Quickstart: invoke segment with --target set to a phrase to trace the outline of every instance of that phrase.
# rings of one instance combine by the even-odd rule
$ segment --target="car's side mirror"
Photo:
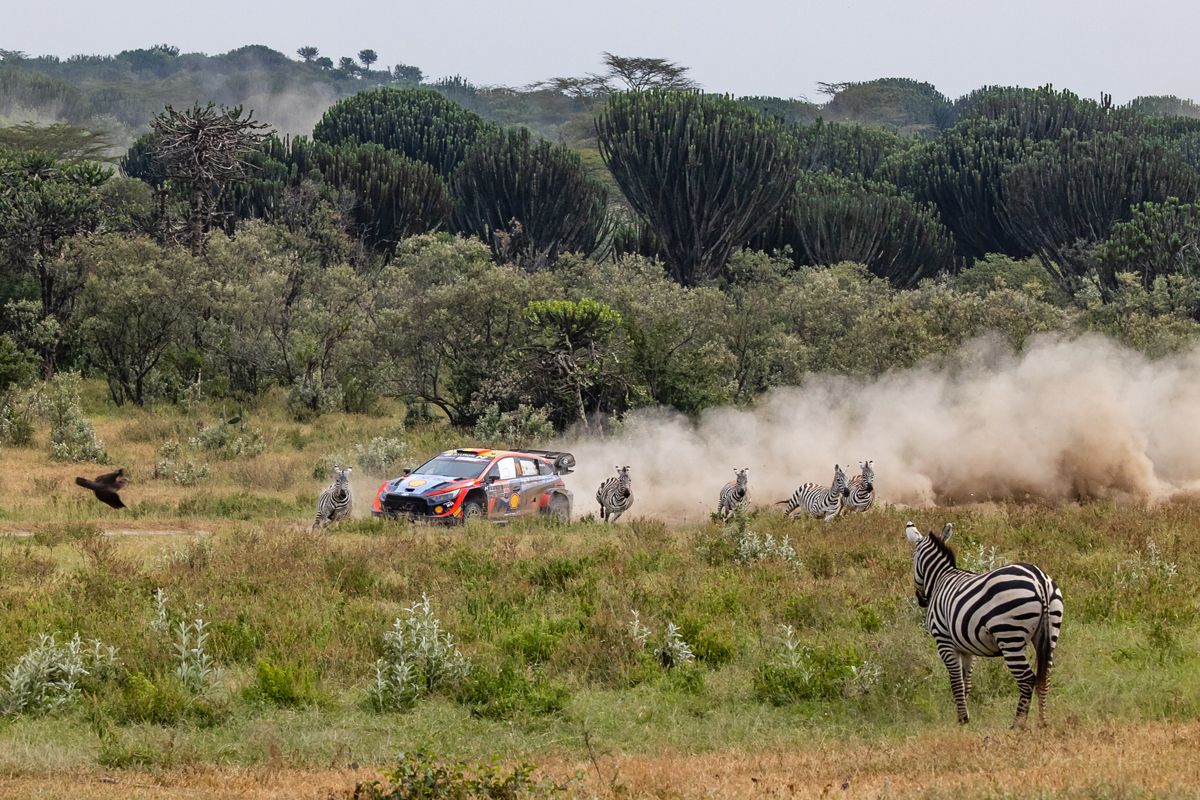
[[[407,476],[411,474],[412,470],[412,468],[403,468],[402,472],[404,476]]]
[[[494,483],[498,480],[498,477],[494,475],[487,475],[484,479],[484,484],[490,485]]]

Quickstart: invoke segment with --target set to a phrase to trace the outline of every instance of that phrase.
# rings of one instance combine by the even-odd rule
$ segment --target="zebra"
[[[631,488],[630,469],[628,465],[623,467],[614,467],[617,471],[617,477],[611,477],[604,480],[600,485],[596,494],[596,499],[600,506],[600,518],[610,523],[615,522],[632,505],[633,499]]]
[[[873,461],[860,462],[861,473],[848,480],[850,492],[846,501],[848,509],[855,512],[865,512],[873,505],[874,495],[874,482]]]
[[[717,515],[724,519],[728,519],[735,511],[748,505],[749,497],[747,485],[748,481],[747,473],[749,468],[735,469],[735,480],[726,483],[720,492]]]
[[[344,469],[334,465],[335,481],[321,492],[317,502],[317,513],[312,527],[314,531],[350,516],[352,509],[352,497],[348,480],[353,468],[348,467]]]
[[[920,607],[927,608],[926,625],[948,670],[959,723],[970,721],[966,703],[975,657],[1002,657],[1021,690],[1013,728],[1024,728],[1033,692],[1038,691],[1039,723],[1045,724],[1045,710],[1053,653],[1059,637],[1064,609],[1061,591],[1039,567],[1024,563],[1010,565],[980,574],[958,569],[954,553],[946,543],[953,533],[953,524],[946,524],[940,536],[931,532],[926,536],[910,520],[904,533],[914,546],[913,573],[916,598]],[[1032,642],[1037,660],[1036,674],[1031,668],[1024,649]]]
[[[829,522],[840,513],[844,500],[849,494],[845,472],[836,464],[832,485],[828,488],[816,483],[806,483],[797,488],[789,499],[778,501],[776,505],[786,505],[785,516],[791,515],[796,509],[801,508],[813,516],[823,517],[825,522]]]

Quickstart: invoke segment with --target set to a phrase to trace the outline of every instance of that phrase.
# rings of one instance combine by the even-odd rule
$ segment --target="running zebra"
[[[348,481],[352,468],[344,468],[334,465],[335,481],[320,494],[317,503],[317,511],[312,530],[325,527],[350,516],[352,508],[352,497]]]
[[[776,505],[786,505],[785,516],[789,516],[797,509],[803,509],[812,516],[823,517],[825,522],[829,522],[840,513],[844,500],[849,494],[845,472],[836,464],[834,478],[830,488],[814,483],[807,483],[800,486],[789,499],[778,501]]]
[[[1059,637],[1064,609],[1062,596],[1056,584],[1040,568],[1023,562],[979,574],[956,568],[955,554],[946,543],[953,533],[953,526],[947,523],[940,536],[931,532],[925,537],[910,520],[904,534],[915,547],[913,569],[916,598],[920,607],[927,608],[926,625],[948,670],[960,724],[970,720],[966,704],[975,657],[1002,657],[1021,690],[1013,728],[1024,728],[1033,692],[1037,690],[1040,721],[1043,725],[1053,653]],[[1036,674],[1031,668],[1024,648],[1032,643],[1037,659]]]
[[[850,492],[846,501],[849,510],[856,512],[865,512],[872,506],[874,498],[874,482],[873,461],[860,462],[861,473],[849,479],[849,486]]]
[[[748,468],[735,469],[735,480],[726,483],[720,492],[717,515],[723,519],[727,519],[734,514],[736,510],[746,507],[749,499],[748,490]]]
[[[600,506],[600,518],[611,523],[615,522],[632,505],[633,499],[629,470],[630,466],[617,467],[617,477],[609,477],[601,483],[596,494],[596,499]]]

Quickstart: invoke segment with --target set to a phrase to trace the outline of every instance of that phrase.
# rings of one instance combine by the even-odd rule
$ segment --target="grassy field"
[[[763,511],[736,525],[671,523],[636,516],[610,528],[589,521],[439,529],[358,519],[319,535],[308,532],[321,466],[396,426],[398,418],[331,415],[300,425],[271,403],[245,412],[243,432],[259,432],[264,452],[251,456],[187,446],[173,458],[209,475],[188,486],[154,474],[164,440],[185,441],[224,410],[210,407],[193,414],[110,409],[93,395],[85,407],[114,462],[132,471],[125,512],[112,512],[72,485],[73,476],[103,470],[50,461],[43,431],[30,447],[0,452],[0,664],[8,669],[45,634],[98,640],[118,651],[114,669],[82,679],[75,699],[52,711],[0,716],[0,796],[335,796],[396,763],[400,753],[424,747],[431,763],[529,762],[568,794],[638,796],[1191,796],[1200,784],[1194,749],[1200,742],[1200,626],[1197,613],[1200,501],[1178,501],[1149,510],[1110,505],[881,510],[824,526]],[[977,567],[1032,560],[1062,585],[1067,612],[1051,690],[1049,727],[1022,734],[1009,731],[1017,691],[999,661],[978,667],[969,728],[957,728],[946,676],[912,597],[910,552],[902,527],[910,515],[926,530],[955,522],[960,563]],[[466,676],[442,682],[402,711],[378,711],[369,700],[386,633],[422,595],[472,666]],[[212,672],[197,686],[179,674],[178,626],[202,617]],[[441,426],[395,433],[414,461],[463,439]],[[687,661],[655,652],[672,623],[695,657]],[[354,485],[361,508],[377,483],[364,477]],[[643,643],[631,633],[634,610],[650,634]]]

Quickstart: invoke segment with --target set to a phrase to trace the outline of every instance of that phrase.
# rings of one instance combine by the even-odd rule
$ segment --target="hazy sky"
[[[665,57],[692,67],[692,75],[709,91],[818,98],[815,83],[902,76],[930,81],[951,98],[984,84],[1038,85],[1049,82],[1090,97],[1109,91],[1119,103],[1141,94],[1173,94],[1200,99],[1200,63],[1195,46],[1200,30],[1200,3],[1193,0],[850,0],[821,2],[754,0],[617,0],[583,3],[543,0],[511,0],[507,2],[323,0],[188,0],[53,0],[41,3],[0,0],[0,47],[38,54],[111,53],[161,42],[189,51],[218,53],[246,44],[263,44],[292,54],[299,45],[312,44],[334,59],[369,47],[379,52],[382,64],[407,63],[421,67],[431,79],[457,73],[478,84],[522,85],[551,76],[580,74],[598,69],[600,52]]]

